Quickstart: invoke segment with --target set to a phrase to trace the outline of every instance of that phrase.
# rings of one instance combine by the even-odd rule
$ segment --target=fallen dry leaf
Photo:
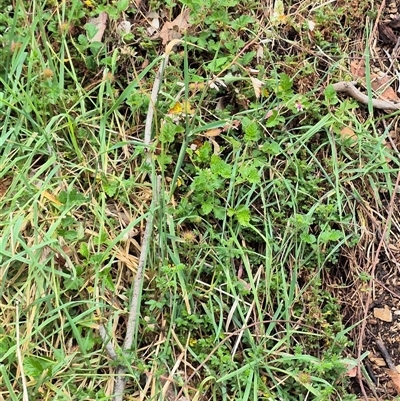
[[[204,136],[209,137],[215,137],[219,135],[220,135],[220,134],[222,130],[221,128],[214,128],[216,129],[211,129],[205,132],[204,135]]]
[[[209,137],[208,140],[212,143],[213,147],[213,154],[215,155],[219,155],[220,153],[220,147],[218,143],[211,137]]]
[[[365,78],[365,64],[364,59],[360,59],[362,60],[353,60],[350,64],[350,73],[356,77],[363,79]]]
[[[264,83],[260,80],[256,78],[250,77],[252,83],[256,98],[260,98],[261,94],[261,89],[264,85]]]
[[[259,44],[257,47],[256,58],[257,58],[257,62],[260,62],[264,57],[264,49],[263,45]]]
[[[124,36],[131,32],[132,26],[132,25],[129,21],[125,20],[123,20],[118,24],[117,31],[120,37],[123,38],[124,38]]]
[[[400,394],[400,374],[390,369],[387,369],[386,372],[387,374],[390,378],[394,387],[396,390],[397,394]]]
[[[400,98],[399,98],[394,90],[390,85],[390,78],[386,75],[379,77],[376,73],[371,73],[370,77],[371,81],[371,88],[379,94],[379,99],[392,102],[400,102]],[[361,79],[365,83],[366,76],[365,63],[365,59],[359,60],[353,60],[350,64],[350,71],[353,76]]]
[[[351,146],[355,146],[358,138],[354,131],[350,128],[349,127],[345,127],[341,129],[340,134],[341,138],[345,140],[351,140]]]
[[[97,29],[97,31],[95,35],[90,40],[90,42],[101,42],[106,26],[108,16],[106,12],[101,12],[98,17],[94,18],[90,18],[88,22],[89,24],[93,24]]]
[[[12,177],[10,176],[6,177],[2,177],[4,178],[0,179],[0,198],[2,198],[6,193],[12,182]]]
[[[379,93],[380,92],[379,98],[386,101],[398,102],[400,100],[397,95],[393,88],[389,86],[390,82],[390,78],[386,75],[382,77],[378,77],[376,74],[372,74],[371,77],[371,86],[373,90]],[[385,88],[382,92],[380,91],[384,88]]]
[[[170,22],[166,22],[161,30],[159,36],[162,40],[162,44],[164,45],[174,39],[180,39],[185,31],[192,25],[189,24],[190,10],[186,9],[176,18]]]
[[[165,54],[168,55],[173,51],[174,47],[181,43],[182,42],[181,39],[174,39],[170,41],[165,48]]]
[[[356,377],[357,375],[358,368],[359,367],[355,366],[354,367],[347,371],[346,374],[349,377]]]
[[[160,24],[159,18],[159,14],[157,12],[151,11],[146,16],[146,17],[148,20],[150,26],[146,28],[147,31],[149,35],[153,35],[154,34],[158,31]]]
[[[392,313],[388,306],[386,305],[385,304],[384,308],[374,308],[373,313],[375,318],[379,319],[382,321],[388,322],[392,322]]]

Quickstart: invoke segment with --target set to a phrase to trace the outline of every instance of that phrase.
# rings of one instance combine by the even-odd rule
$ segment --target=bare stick
[[[400,110],[400,103],[396,103],[379,99],[371,99],[366,95],[356,88],[355,82],[340,82],[333,85],[333,89],[334,88],[336,92],[343,92],[349,94],[353,98],[361,103],[368,105],[370,101],[374,108],[386,110]]]
[[[123,348],[124,352],[128,351],[132,345],[135,331],[137,327],[139,314],[142,282],[148,253],[149,243],[152,233],[154,216],[153,213],[159,202],[159,198],[161,182],[161,178],[160,175],[157,179],[156,188],[150,208],[149,217],[148,217],[144,234],[142,244],[136,276],[133,285],[133,290],[130,304],[130,308]],[[117,375],[114,388],[114,401],[122,401],[126,380],[124,376],[126,372],[126,366],[120,365],[117,369]]]
[[[104,325],[100,324],[98,330],[99,328],[99,333],[103,342],[104,345],[105,343],[105,348],[107,353],[112,360],[117,360],[118,357],[112,344],[105,328]]]
[[[152,132],[153,118],[156,106],[158,94],[161,86],[161,83],[166,65],[168,64],[169,57],[169,53],[166,52],[163,59],[156,76],[153,86],[149,105],[146,120],[144,134],[144,144],[149,145],[151,141],[152,136]]]
[[[161,184],[160,177],[157,178],[156,189],[150,209],[149,217],[147,221],[142,243],[141,252],[139,260],[137,272],[133,285],[133,291],[130,306],[125,338],[123,346],[124,353],[131,348],[135,331],[137,327],[141,294],[141,287],[144,269],[146,262],[148,250],[148,246],[152,231],[153,225],[153,214],[154,209],[158,204],[158,200]],[[163,59],[156,76],[153,86],[145,125],[144,138],[144,143],[147,147],[151,142],[152,136],[153,119],[156,108],[157,99],[164,73],[165,68],[168,63],[170,50],[166,49]],[[126,366],[120,365],[117,369],[114,389],[113,394],[113,401],[122,401],[126,380],[124,376],[126,372]],[[148,155],[146,162],[151,164],[151,159]]]

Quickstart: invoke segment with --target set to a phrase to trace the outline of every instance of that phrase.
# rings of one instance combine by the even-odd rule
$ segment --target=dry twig
[[[349,94],[353,98],[361,103],[368,105],[370,101],[373,107],[378,109],[389,110],[400,110],[400,103],[396,103],[379,99],[368,99],[370,98],[355,87],[356,82],[340,82],[333,85],[333,89],[334,88],[336,92],[341,92]]]
[[[124,343],[122,348],[124,352],[128,351],[132,346],[134,335],[138,324],[138,320],[141,294],[141,286],[144,274],[144,270],[146,263],[149,243],[152,233],[154,216],[153,215],[155,209],[158,205],[159,199],[161,181],[160,177],[157,177],[156,189],[153,198],[143,238],[137,271],[133,284],[133,290],[130,304],[130,308]],[[117,369],[117,375],[114,388],[114,401],[123,401],[123,393],[125,388],[126,378],[125,379],[126,366],[120,365]]]

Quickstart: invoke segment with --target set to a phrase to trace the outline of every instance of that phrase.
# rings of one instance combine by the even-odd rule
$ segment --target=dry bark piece
[[[395,33],[393,31],[391,27],[386,24],[379,24],[378,27],[379,35],[379,39],[383,41],[386,44],[396,44],[397,42],[397,37]]]
[[[371,363],[375,364],[377,366],[382,367],[386,366],[386,363],[384,359],[383,358],[375,357],[370,357],[368,358],[371,362]]]

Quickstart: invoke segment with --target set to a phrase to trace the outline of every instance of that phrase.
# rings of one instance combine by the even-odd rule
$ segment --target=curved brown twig
[[[359,102],[367,105],[370,101],[374,108],[386,110],[400,110],[400,103],[396,103],[388,101],[377,99],[368,99],[370,98],[355,87],[356,82],[340,82],[333,85],[333,89],[334,88],[336,92],[341,92],[346,93]]]

